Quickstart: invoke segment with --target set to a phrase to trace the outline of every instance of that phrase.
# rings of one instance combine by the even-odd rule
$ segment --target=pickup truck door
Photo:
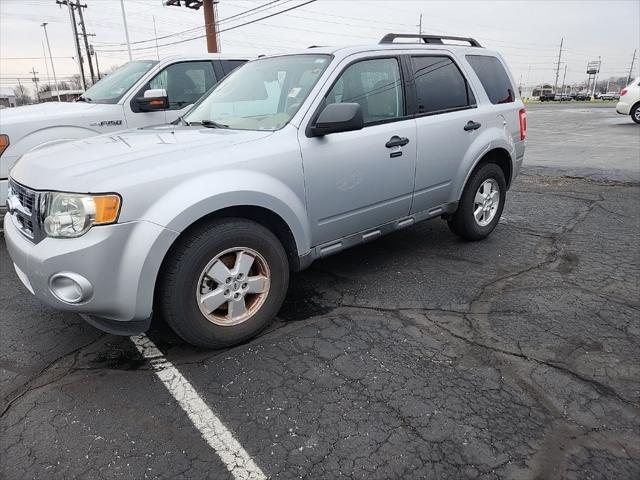
[[[130,101],[125,103],[125,111],[128,127],[133,128],[169,123],[186,113],[196,101],[217,83],[217,78],[211,61],[204,60],[202,61],[186,61],[173,63],[159,72],[144,85],[134,96]],[[136,98],[143,97],[145,90],[163,88],[168,92],[169,108],[162,111],[146,112],[140,111],[137,105]]]
[[[303,161],[308,212],[313,246],[315,246],[381,225],[408,215],[413,191],[416,159],[416,121],[405,115],[405,87],[399,58],[394,56],[372,57],[366,54],[347,61],[310,119],[310,124],[327,103],[353,102],[361,104],[365,125],[362,130],[329,134],[322,137],[308,137],[303,127],[298,131]]]

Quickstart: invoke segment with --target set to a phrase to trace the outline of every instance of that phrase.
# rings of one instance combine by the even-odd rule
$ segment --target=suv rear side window
[[[362,60],[347,67],[333,86],[327,95],[325,104],[338,103],[357,103],[361,106],[365,125],[398,119],[404,116],[404,102],[402,81],[397,58],[381,58],[377,59]]]
[[[480,80],[490,100],[494,104],[499,104],[515,102],[515,95],[511,82],[500,60],[496,57],[479,55],[467,55],[466,58]]]
[[[475,99],[464,77],[458,68],[449,57],[439,56],[411,56],[418,104],[418,113],[429,113],[444,112],[464,108],[475,104]]]

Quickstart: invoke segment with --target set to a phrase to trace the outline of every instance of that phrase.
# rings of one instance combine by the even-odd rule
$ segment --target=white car
[[[0,115],[0,210],[4,210],[6,200],[9,171],[19,158],[26,153],[55,144],[119,130],[169,123],[177,119],[227,74],[248,60],[235,57],[228,57],[217,54],[170,56],[162,60],[143,60],[128,62],[96,83],[74,102],[52,102],[1,110]]]
[[[621,114],[630,115],[634,122],[640,124],[640,77],[637,77],[620,92],[620,98],[616,106],[616,111]]]

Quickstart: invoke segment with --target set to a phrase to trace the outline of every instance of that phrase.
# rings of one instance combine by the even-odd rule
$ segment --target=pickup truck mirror
[[[360,104],[356,103],[335,103],[326,105],[317,118],[310,130],[313,136],[322,136],[333,133],[359,130],[363,128],[364,124],[362,110]]]
[[[144,92],[144,96],[136,98],[136,101],[140,111],[147,112],[154,111],[165,110],[169,107],[168,97],[165,89],[149,89]]]

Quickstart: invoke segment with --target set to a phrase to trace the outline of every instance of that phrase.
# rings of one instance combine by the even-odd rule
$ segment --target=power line
[[[306,2],[299,4],[277,12],[249,21],[220,30],[219,33],[221,33],[232,30],[273,17],[315,2],[316,0],[307,0]],[[193,37],[172,42],[158,45],[159,47],[163,47],[182,43],[206,37],[206,34]],[[138,51],[156,48],[154,45],[149,47],[140,47],[132,49]],[[111,50],[99,50],[102,52],[115,52],[126,51],[121,49],[115,49]]]
[[[206,28],[206,24],[200,26],[177,32],[150,39],[131,42],[131,45],[137,44],[148,43],[189,33]],[[282,1],[283,0],[273,0],[266,4],[252,8],[240,13],[221,19],[218,23],[223,23],[238,17],[244,16],[256,10],[261,9],[267,10],[269,5]],[[105,46],[123,46],[127,44],[125,43],[95,42]]]

